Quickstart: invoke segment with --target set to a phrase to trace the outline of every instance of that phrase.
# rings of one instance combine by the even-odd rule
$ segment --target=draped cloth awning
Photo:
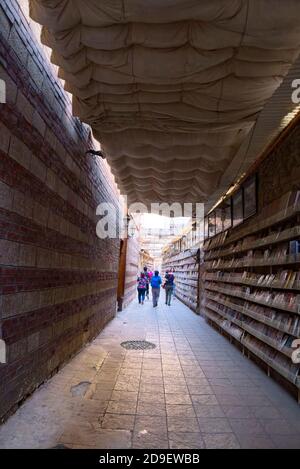
[[[90,125],[106,156],[122,193],[128,195],[130,202],[182,202],[205,201],[220,188],[222,176],[247,138],[266,103],[278,87],[299,55],[300,41],[300,2],[296,0],[39,0],[30,0],[30,13],[32,18],[43,25],[42,42],[53,49],[52,62],[59,66],[59,76],[65,80],[67,90],[72,93],[74,114]]]

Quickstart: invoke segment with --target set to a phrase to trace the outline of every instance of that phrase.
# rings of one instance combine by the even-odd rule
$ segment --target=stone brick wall
[[[274,146],[266,157],[260,164],[257,169],[258,179],[258,211],[256,216],[259,216],[263,208],[286,193],[292,190],[300,190],[300,121],[297,122],[286,135],[283,139],[279,140],[277,145]],[[255,216],[250,218],[240,225],[232,229],[236,232],[243,229],[249,224],[253,223]]]
[[[7,364],[0,364],[0,420],[13,410],[15,406],[56,370],[88,341],[92,339],[115,314],[119,247],[119,240],[99,240],[96,235],[96,206],[103,201],[112,202],[119,211],[119,195],[106,161],[84,155],[86,150],[94,146],[89,128],[72,116],[70,101],[31,28],[17,0],[0,0],[0,78],[6,81],[8,102],[0,106],[0,338],[6,343]]]
[[[289,133],[284,140],[281,141],[262,163],[259,167],[258,171],[259,189],[259,210],[290,190],[300,190],[300,120]]]

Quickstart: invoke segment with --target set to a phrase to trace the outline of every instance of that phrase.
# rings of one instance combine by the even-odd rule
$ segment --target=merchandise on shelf
[[[204,247],[205,257],[205,271],[203,278],[205,293],[201,303],[203,313],[214,323],[285,378],[300,387],[299,364],[294,364],[291,358],[293,341],[300,337],[300,214],[300,190],[288,193],[262,210],[260,214],[244,226],[229,229],[205,241]]]

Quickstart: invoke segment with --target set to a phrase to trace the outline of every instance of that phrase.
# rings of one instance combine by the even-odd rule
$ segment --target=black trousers
[[[138,299],[139,303],[143,302],[145,300],[145,296],[146,290],[143,288],[144,289],[138,288]]]
[[[166,286],[165,288],[166,300],[166,304],[170,305],[171,304],[171,300],[173,291],[173,286]]]

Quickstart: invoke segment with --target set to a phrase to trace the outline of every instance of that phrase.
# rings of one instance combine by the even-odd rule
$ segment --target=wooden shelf
[[[296,337],[295,333],[290,327],[286,327],[280,322],[263,315],[255,312],[245,306],[238,305],[229,301],[223,301],[214,297],[206,296],[211,300],[217,302],[222,305],[251,318],[257,320],[257,321],[290,335]]]
[[[276,371],[286,379],[296,385],[300,390],[300,377],[296,374],[289,372],[285,367],[281,365],[275,360],[271,358],[266,354],[252,346],[245,341],[245,335],[243,334],[240,338],[236,336],[230,328],[224,326],[221,320],[216,319],[213,315],[206,311],[206,315],[209,319],[215,323],[236,340],[242,344],[250,351],[263,360],[265,363]],[[258,340],[262,340],[257,337]]]
[[[253,281],[240,278],[222,276],[224,277],[219,277],[212,274],[208,274],[212,276],[206,276],[204,280],[207,281],[219,282],[226,283],[243,285],[248,286],[253,286],[259,288],[266,288],[271,290],[274,289],[287,290],[300,291],[300,283],[298,282],[297,281],[297,285],[289,286],[285,286],[285,285],[273,282],[269,284],[260,283]]]
[[[194,257],[197,252],[197,248],[172,255],[164,256],[162,268],[163,272],[172,268],[175,278],[175,296],[194,311],[196,311],[198,306],[198,269],[199,267]]]
[[[243,328],[253,336],[257,338],[263,342],[266,343],[276,350],[285,355],[290,359],[293,351],[291,348],[284,346],[282,347],[274,340],[262,333],[261,333],[254,328],[247,324],[243,323]]]
[[[271,302],[255,298],[253,295],[249,294],[243,294],[240,292],[236,292],[233,290],[225,289],[221,288],[207,287],[206,285],[206,289],[212,291],[216,291],[219,293],[223,293],[223,294],[235,297],[255,303],[270,307],[271,308],[279,309],[284,311],[296,314],[300,314],[300,305],[296,305],[293,307],[289,307],[286,305],[282,303],[277,302]]]
[[[206,307],[211,309],[221,316],[232,322],[240,327],[240,328],[249,333],[253,336],[266,343],[279,352],[282,353],[290,358],[293,351],[293,349],[279,344],[273,339],[267,336],[259,331],[254,327],[248,324],[244,321],[241,321],[225,313],[221,310],[216,307],[212,307],[212,305],[207,304]]]
[[[232,329],[224,325],[221,320],[216,319],[216,318],[207,311],[206,312],[206,316],[209,318],[225,331],[231,336],[235,339],[241,342],[241,336],[237,336],[234,332],[237,332]]]
[[[211,266],[207,262],[206,269],[207,271],[230,270],[234,270],[247,267],[263,267],[284,265],[300,264],[300,254],[291,254],[280,258],[255,258],[251,260],[247,260],[239,259],[241,260],[236,260],[234,264],[229,265],[225,264],[220,264],[215,266]]]
[[[242,339],[242,344],[253,353],[260,358],[272,368],[289,381],[296,385],[298,389],[299,387],[300,389],[300,380],[297,374],[295,376],[294,374],[289,372],[286,368],[277,362],[266,354],[260,350],[257,349],[253,346]]]
[[[290,228],[281,232],[277,234],[273,234],[263,238],[256,241],[250,242],[245,245],[238,248],[229,248],[225,250],[221,250],[215,253],[212,251],[206,258],[207,261],[215,259],[224,257],[231,256],[235,254],[246,252],[250,250],[260,249],[263,247],[274,245],[284,241],[288,241],[296,238],[300,236],[300,226]]]
[[[204,293],[202,302],[204,315],[221,329],[240,342],[242,346],[283,377],[300,388],[300,365],[293,364],[291,356],[294,350],[290,346],[293,340],[300,337],[300,287],[299,274],[300,254],[287,254],[290,240],[300,240],[300,203],[266,217],[269,207],[244,227],[240,225],[207,240],[204,245],[205,273],[201,279],[204,285]],[[299,195],[291,192],[275,204],[282,207],[292,200],[298,200]],[[292,226],[292,221],[297,226]]]

